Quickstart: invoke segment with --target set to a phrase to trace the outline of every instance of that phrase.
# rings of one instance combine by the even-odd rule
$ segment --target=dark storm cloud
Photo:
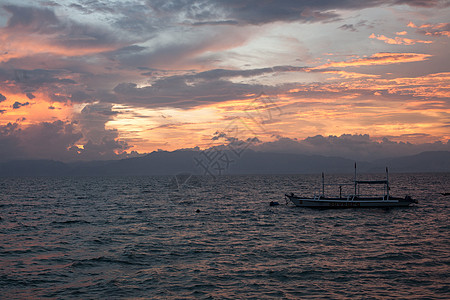
[[[190,24],[194,26],[196,26],[213,25],[236,25],[240,24],[236,21],[230,20],[223,20],[221,21],[213,21],[197,22]]]
[[[131,147],[124,141],[118,140],[118,131],[114,129],[107,129],[105,126],[108,121],[112,120],[114,116],[118,114],[118,112],[112,111],[112,105],[103,103],[94,103],[85,106],[81,112],[75,116],[79,130],[83,133],[84,148],[77,150],[80,158],[89,160],[98,159],[100,153],[102,159],[112,159],[117,158],[116,152],[123,152]]]
[[[13,109],[19,109],[20,107],[27,106],[31,103],[28,102],[22,103],[16,101],[13,105],[13,107],[12,105]]]
[[[74,21],[70,19],[63,20],[56,16],[54,11],[48,8],[34,7],[28,7],[13,5],[6,5],[2,7],[11,15],[4,30],[13,36],[21,35],[38,34],[44,36],[48,39],[55,45],[60,45],[70,50],[71,46],[79,49],[83,49],[103,47],[107,48],[109,46],[119,44],[121,39],[127,39],[126,35],[121,37],[116,33],[104,27],[89,25],[85,25]]]
[[[106,68],[133,69],[144,66],[159,67],[176,66],[214,47],[227,49],[229,41],[225,41],[222,37],[234,33],[222,28],[203,32],[201,36],[193,34],[192,38],[170,41],[165,44],[139,46],[134,39],[124,36],[124,30],[128,32],[146,32],[144,39],[160,34],[171,34],[166,29],[174,24],[216,25],[255,24],[295,20],[306,22],[329,21],[338,17],[333,9],[357,9],[379,5],[394,5],[396,1],[269,1],[222,1],[205,0],[201,1],[147,1],[147,5],[136,4],[110,3],[100,1],[92,2],[73,2],[74,8],[85,11],[114,13],[111,30],[91,24],[86,25],[67,19],[59,18],[52,9],[41,7],[24,7],[16,5],[7,5],[3,8],[11,14],[5,30],[14,33],[27,35],[36,34],[48,37],[56,44],[69,48],[110,47],[114,50],[103,51],[101,55],[113,62],[111,67],[102,62],[97,66]],[[140,79],[137,75],[133,78],[127,78],[128,74],[119,71],[103,75],[87,70],[91,67],[89,61],[72,58],[57,60],[58,65],[65,68],[34,69],[28,70],[18,69],[11,75],[11,66],[20,61],[12,61],[8,69],[0,69],[0,82],[14,80],[24,93],[31,93],[40,88],[48,88],[52,101],[92,102],[96,99],[106,102],[116,101],[146,104],[155,107],[159,105],[172,105],[179,107],[224,101],[252,93],[268,89],[256,84],[233,83],[225,79],[236,77],[250,77],[272,72],[289,72],[283,67],[268,68],[249,70],[223,70],[217,69],[182,77],[168,77],[160,79],[150,86],[138,88],[130,82]],[[438,1],[411,2],[411,5],[439,5]],[[350,30],[356,27],[351,24],[341,25]],[[173,84],[173,88],[169,88],[167,84]]]
[[[54,33],[60,30],[61,25],[59,21],[52,10],[44,8],[28,7],[24,7],[13,5],[6,5],[2,7],[12,15],[7,23],[7,28],[11,29],[26,30],[30,32],[43,33]]]
[[[148,48],[136,45],[132,45],[124,47],[111,51],[102,54],[106,57],[111,60],[117,60],[125,62],[136,57],[142,57],[144,61],[146,59],[144,58],[148,56],[148,53],[141,53]],[[140,60],[136,65],[141,64]]]
[[[247,99],[249,94],[257,94],[263,92],[270,94],[284,93],[288,90],[294,90],[288,95],[301,99],[309,99],[324,98],[333,99],[339,97],[349,97],[354,100],[338,103],[333,102],[328,105],[334,106],[345,105],[360,106],[369,104],[357,101],[373,100],[375,90],[378,98],[393,101],[407,101],[413,98],[429,102],[428,95],[414,94],[413,90],[421,86],[417,83],[410,85],[406,84],[402,85],[397,83],[396,90],[376,88],[365,83],[366,78],[354,79],[352,84],[343,86],[339,83],[327,82],[317,82],[305,84],[299,83],[287,83],[275,86],[252,83],[235,82],[240,77],[247,78],[278,73],[297,72],[338,72],[331,69],[311,69],[307,67],[285,66],[277,66],[268,68],[241,70],[215,69],[203,72],[157,78],[151,85],[139,86],[134,83],[120,83],[114,89],[115,97],[105,93],[103,100],[108,103],[108,98],[118,100],[122,103],[138,104],[149,107],[167,107],[188,108],[237,99]],[[302,105],[308,105],[307,101],[301,100]],[[427,83],[423,83],[423,88],[427,88]],[[383,84],[387,82],[381,80]],[[314,102],[309,104],[318,104]]]
[[[112,3],[112,1],[100,1],[96,0],[98,1],[82,1],[79,3],[73,3],[69,6],[81,10],[82,12],[89,13],[97,12],[104,13],[113,13],[116,11],[115,7],[116,3]],[[130,3],[125,3],[124,6],[130,6]]]
[[[10,69],[0,68],[0,82],[13,82],[18,85],[23,85],[25,91],[25,87],[32,88],[38,88],[44,85],[51,84],[75,84],[76,82],[71,79],[65,78],[70,72],[66,70],[56,70],[36,69],[30,70],[18,69],[12,70]]]
[[[43,122],[31,125],[27,127],[23,127],[18,123],[9,123],[5,125],[0,125],[0,161],[6,161],[16,159],[48,159],[64,161],[114,159],[130,157],[123,151],[131,148],[127,143],[118,139],[118,132],[114,130],[105,130],[103,121],[109,118],[107,116],[100,119],[94,127],[86,129],[82,126],[86,125],[86,120],[81,118],[80,122],[66,122],[59,120],[52,122]],[[93,109],[97,111],[93,114],[90,107],[83,115],[92,121],[97,116],[108,115],[108,109]],[[99,135],[96,141],[88,137],[94,137],[97,133]],[[102,129],[107,134],[99,134]],[[78,145],[83,145],[83,147],[78,147]]]
[[[72,101],[76,103],[80,103],[93,102],[94,99],[92,95],[90,95],[84,91],[80,90],[76,90],[72,92],[70,97],[68,98]]]
[[[237,70],[217,69],[191,74],[166,77],[154,81],[151,85],[140,87],[136,84],[132,83],[122,83],[116,86],[114,90],[118,98],[125,102],[138,104],[150,107],[166,106],[182,108],[187,108],[230,100],[248,98],[247,94],[253,94],[263,92],[274,92],[278,88],[256,84],[246,84],[233,82],[226,79],[242,77],[252,77],[269,73],[288,72],[305,72],[308,68],[289,66],[277,66],[270,68],[266,68],[243,70]]]
[[[65,160],[71,155],[66,149],[81,138],[81,134],[75,133],[73,124],[61,121],[44,122],[30,126],[22,130],[18,123],[9,123],[0,127],[0,160],[25,159],[29,158]]]
[[[58,70],[50,70],[39,69],[29,70],[17,69],[13,70],[9,68],[8,69],[0,68],[0,84],[5,83],[14,83],[14,87],[9,87],[6,84],[6,88],[10,88],[15,92],[20,92],[25,94],[30,100],[35,98],[33,92],[34,92],[40,89],[45,89],[53,101],[64,102],[68,101],[66,96],[59,96],[66,94],[76,87],[77,82],[67,77],[71,76],[71,71],[62,69]]]
[[[6,100],[7,98],[5,96],[0,93],[0,102],[2,102]]]
[[[263,86],[238,83],[222,80],[203,81],[195,84],[190,84],[182,78],[167,78],[155,82],[152,86],[139,87],[133,83],[123,83],[116,86],[114,90],[118,98],[125,102],[150,107],[162,107],[191,108],[202,105],[206,105],[236,99],[241,97],[248,98],[244,95],[251,93],[260,92],[263,88]]]
[[[424,7],[428,7],[426,8],[437,6],[442,4],[443,5],[448,5],[448,1],[432,0],[396,0],[398,1],[393,1],[393,4],[403,4],[413,6]]]
[[[445,1],[431,0],[370,0],[366,1],[348,0],[339,1],[329,0],[306,1],[290,0],[271,1],[249,0],[245,1],[239,0],[210,0],[188,1],[161,1],[147,0],[148,5],[158,12],[167,14],[176,12],[182,15],[196,25],[211,25],[220,20],[226,24],[231,24],[234,22],[241,24],[253,24],[257,25],[279,21],[323,22],[338,19],[339,15],[334,10],[344,9],[349,10],[353,10],[385,5],[391,5],[404,4],[412,6],[425,7],[431,7],[440,5],[444,5]]]
[[[287,72],[304,72],[309,70],[305,67],[285,66],[275,66],[270,68],[264,68],[244,70],[235,70],[219,69],[215,69],[198,73],[194,75],[189,75],[181,76],[187,80],[206,79],[217,79],[237,77],[252,77],[268,73]]]

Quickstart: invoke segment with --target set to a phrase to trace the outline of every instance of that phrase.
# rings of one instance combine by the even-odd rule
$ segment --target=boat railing
[[[356,201],[360,198],[367,198],[382,199],[383,201],[388,200],[389,200],[389,195],[383,194],[357,194],[337,195],[331,194],[324,196],[326,195],[320,194],[314,194],[313,199],[316,200],[320,200],[339,199],[349,201]]]
[[[359,197],[374,198],[376,198],[386,200],[388,200],[389,196],[385,194],[359,194],[355,196]]]
[[[327,199],[340,199],[350,201],[354,201],[360,198],[375,198],[379,199],[388,200],[389,198],[389,184],[388,180],[356,180],[356,177],[353,183],[348,182],[334,183],[325,183],[324,176],[322,178],[322,185],[321,190],[316,190],[314,196],[314,200]],[[368,190],[364,187],[364,193],[361,193],[360,186],[369,186]],[[383,187],[383,191],[380,190],[380,188],[375,188],[375,186],[380,186],[381,184]],[[333,190],[335,189],[330,187],[338,187],[338,191]],[[353,188],[349,191],[349,187]],[[337,192],[340,194],[335,194]],[[373,186],[374,188],[370,187]]]
[[[329,200],[330,198],[333,199],[339,199],[343,200],[352,201],[356,198],[357,198],[361,195],[348,194],[342,195],[332,194],[322,195],[324,194],[315,193],[313,197],[314,200]]]

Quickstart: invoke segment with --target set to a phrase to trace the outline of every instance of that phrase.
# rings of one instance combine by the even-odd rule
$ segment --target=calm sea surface
[[[112,299],[185,298],[215,299],[318,298],[336,299],[345,298],[384,299],[393,298],[450,299],[450,197],[440,193],[450,192],[450,174],[391,174],[391,194],[401,196],[409,194],[420,202],[411,208],[320,210],[285,206],[284,192],[308,193],[310,186],[320,187],[320,176],[306,175],[196,177],[181,176],[151,177],[0,178],[0,299],[48,298]],[[350,175],[330,175],[330,180],[351,179]],[[282,205],[270,208],[269,201],[278,201]]]

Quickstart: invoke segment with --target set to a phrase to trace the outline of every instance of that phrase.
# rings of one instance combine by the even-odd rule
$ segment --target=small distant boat
[[[301,207],[324,208],[360,208],[379,207],[383,208],[394,207],[407,207],[414,203],[418,203],[419,202],[407,195],[404,198],[391,196],[389,192],[390,191],[388,170],[386,167],[386,180],[357,180],[356,175],[356,163],[355,165],[355,170],[354,183],[325,184],[324,179],[324,175],[322,172],[322,193],[314,196],[315,197],[306,197],[298,196],[293,193],[285,194],[286,202],[290,201],[295,205]],[[383,188],[383,193],[376,195],[372,194],[368,195],[364,195],[360,193],[360,187],[364,185],[377,185]],[[325,186],[339,186],[339,196],[325,196]],[[354,186],[354,192],[347,195],[342,195],[342,186]]]

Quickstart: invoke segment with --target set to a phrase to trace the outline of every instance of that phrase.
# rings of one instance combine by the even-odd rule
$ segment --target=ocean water
[[[348,298],[371,299],[407,298],[418,299],[450,299],[450,293],[450,207],[450,197],[441,194],[450,191],[450,173],[440,174],[391,174],[391,194],[401,196],[408,194],[420,201],[414,207],[390,209],[365,209],[321,210],[285,206],[284,192],[306,193],[320,187],[320,175],[188,177],[189,175],[149,177],[0,178],[0,299],[44,298],[57,299],[271,299],[275,298],[292,299],[339,299]],[[332,175],[329,180],[351,179],[351,175]],[[279,201],[281,206],[269,207],[269,201]]]

